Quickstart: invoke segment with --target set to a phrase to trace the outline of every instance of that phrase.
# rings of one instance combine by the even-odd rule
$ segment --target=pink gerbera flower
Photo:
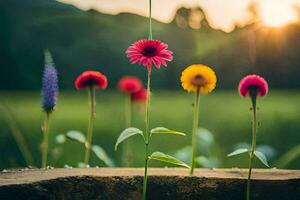
[[[253,90],[255,90],[256,94],[260,96],[265,96],[268,92],[268,84],[266,80],[260,76],[256,75],[248,75],[241,80],[238,87],[240,95],[245,97],[250,95],[250,91]]]
[[[104,89],[106,88],[108,84],[106,76],[101,73],[97,71],[85,71],[77,77],[75,81],[75,85],[76,89],[82,89],[90,87],[92,87]]]
[[[139,78],[132,76],[125,76],[121,78],[118,83],[118,89],[123,92],[128,93],[133,93],[137,92],[143,88],[143,86],[141,80]]]
[[[136,92],[131,94],[131,100],[134,102],[146,102],[147,98],[147,90],[144,88],[142,88],[142,89]]]
[[[143,65],[147,67],[150,71],[153,63],[154,64],[156,68],[160,69],[161,65],[167,66],[166,60],[167,61],[172,61],[173,57],[172,55],[172,51],[168,50],[167,51],[168,45],[158,40],[147,40],[143,39],[145,40],[139,40],[132,44],[126,51],[127,57],[129,57],[132,64],[138,63]]]

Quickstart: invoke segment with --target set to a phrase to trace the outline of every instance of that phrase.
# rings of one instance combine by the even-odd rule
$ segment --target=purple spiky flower
[[[53,111],[55,107],[57,102],[58,88],[58,78],[56,69],[50,52],[49,51],[45,51],[45,65],[43,73],[42,84],[41,101],[43,110],[48,113],[52,112]]]

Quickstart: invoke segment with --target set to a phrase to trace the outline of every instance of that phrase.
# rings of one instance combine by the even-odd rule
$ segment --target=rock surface
[[[61,199],[66,200],[125,200],[129,199],[133,200],[137,200],[141,199],[141,195],[143,175],[143,169],[139,168],[92,168],[88,169],[51,169],[47,170],[41,169],[1,172],[0,175],[0,199],[3,200],[34,200],[38,199],[49,200]],[[169,168],[152,168],[149,170],[148,195],[148,200],[236,200],[244,200],[246,184],[247,170],[235,169],[197,169],[194,176],[189,176],[187,169]],[[258,169],[254,169],[252,185],[252,200],[300,200],[300,170],[282,170],[272,169],[266,170]]]

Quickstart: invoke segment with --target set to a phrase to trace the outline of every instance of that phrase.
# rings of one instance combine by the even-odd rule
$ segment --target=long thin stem
[[[132,108],[131,95],[129,94],[127,94],[125,100],[125,119],[125,125],[127,128],[132,126]],[[123,154],[123,166],[129,166],[131,162],[132,158],[131,150],[130,145],[130,141],[126,141],[125,145],[124,143]]]
[[[254,91],[250,93],[251,98],[252,102],[253,119],[252,120],[252,143],[249,156],[250,156],[249,161],[249,169],[247,181],[247,186],[246,199],[249,200],[250,200],[250,187],[251,181],[252,167],[254,155],[254,152],[256,148],[256,141],[257,125],[256,112],[257,108],[256,105],[257,93],[258,92]]]
[[[33,163],[33,158],[32,153],[29,148],[26,140],[23,133],[22,132],[19,128],[13,112],[9,107],[8,105],[3,106],[5,105],[0,104],[0,110],[2,110],[6,119],[8,125],[15,140],[22,155],[23,156],[26,163],[26,164],[31,166],[35,163]]]
[[[90,113],[88,125],[87,134],[87,140],[85,146],[85,147],[84,166],[87,167],[89,162],[91,146],[92,142],[93,128],[93,124],[95,116],[95,103],[96,105],[95,96],[95,89],[94,87],[90,87],[89,90],[89,101]]]
[[[199,89],[198,89],[195,95],[194,110],[194,115],[193,119],[194,119],[193,123],[192,140],[192,164],[190,172],[190,175],[193,175],[195,166],[196,165],[195,160],[197,149],[197,139],[196,135],[199,124],[199,117],[200,99],[200,94]]]
[[[147,187],[148,171],[148,155],[149,157],[148,152],[148,145],[146,142],[145,147],[145,161],[144,172],[143,187],[143,200],[146,200],[147,196]]]
[[[150,102],[151,94],[150,96],[151,88],[150,90],[151,78],[150,80],[151,71],[152,70],[148,69],[148,73],[147,88],[147,94],[146,111],[145,128],[145,161],[144,172],[143,189],[143,200],[146,200],[147,192],[147,180],[148,162],[149,153],[148,150],[148,146],[150,142],[150,134],[149,130],[150,118]]]
[[[132,126],[131,122],[132,124],[131,120],[132,122],[132,108],[131,103],[132,105],[131,99],[131,95],[129,94],[126,95],[125,104],[125,123],[126,127],[130,127]]]
[[[149,129],[150,119],[150,101],[151,97],[150,96],[151,89],[150,83],[151,85],[151,67],[152,66],[148,67],[147,82],[147,95],[146,110],[145,129],[145,160],[143,186],[143,200],[146,200],[147,196],[147,184],[148,172],[148,168],[149,152],[148,148],[150,141],[150,133]],[[152,30],[152,0],[149,0],[149,34],[148,39],[151,40],[153,39]]]
[[[152,30],[152,0],[149,0],[149,35],[148,39],[151,40],[153,39]]]
[[[49,130],[49,124],[50,114],[51,113],[47,112],[45,113],[45,117],[43,126],[42,131],[43,129],[43,134],[42,151],[42,165],[41,163],[42,168],[45,168],[47,165],[48,146]]]

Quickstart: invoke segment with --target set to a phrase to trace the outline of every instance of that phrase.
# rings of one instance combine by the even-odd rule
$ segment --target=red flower
[[[266,80],[260,76],[256,75],[249,75],[247,76],[246,76],[240,81],[238,89],[241,96],[245,97],[250,95],[250,91],[251,89],[255,89],[256,90],[258,95],[261,96],[265,96],[268,92],[268,84]]]
[[[144,88],[142,88],[142,89],[136,92],[131,94],[131,100],[134,102],[140,101],[140,102],[148,100],[147,99],[147,90]]]
[[[137,77],[129,76],[125,76],[119,80],[118,87],[120,91],[128,93],[134,93],[142,89],[142,82]]]
[[[159,69],[162,65],[167,66],[166,60],[167,61],[172,61],[173,58],[171,50],[167,50],[168,46],[168,45],[158,40],[138,40],[129,47],[126,52],[128,58],[129,57],[130,58],[130,62],[133,64],[138,63],[143,65],[149,69],[149,71],[154,63],[155,67]]]
[[[106,76],[96,71],[85,71],[77,77],[75,81],[75,85],[76,89],[82,89],[90,87],[100,88],[104,89],[106,88],[108,84]]]

